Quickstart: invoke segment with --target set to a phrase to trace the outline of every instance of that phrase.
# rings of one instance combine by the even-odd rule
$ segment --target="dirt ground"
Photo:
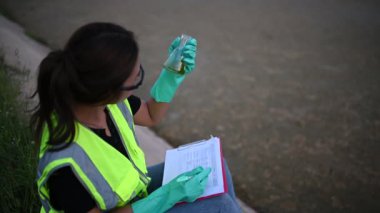
[[[223,150],[232,171],[239,197],[260,212],[380,212],[380,83],[380,3],[375,1],[338,0],[303,1],[299,0],[275,1],[242,0],[228,1],[174,0],[160,1],[90,0],[76,1],[40,0],[0,0],[0,6],[3,12],[25,27],[30,34],[41,38],[54,48],[60,48],[75,29],[83,24],[94,21],[108,21],[120,24],[136,33],[141,49],[141,59],[148,72],[144,87],[137,93],[146,98],[166,56],[167,47],[175,36],[184,32],[197,38],[199,46],[196,71],[188,77],[175,98],[167,118],[153,130],[175,146],[212,135],[222,137]]]

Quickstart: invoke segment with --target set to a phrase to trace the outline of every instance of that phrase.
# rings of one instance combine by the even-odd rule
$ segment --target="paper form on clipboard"
[[[181,146],[175,149],[167,150],[166,152],[164,172],[163,181],[163,185],[169,182],[180,174],[191,170],[199,166],[203,166],[204,168],[209,167],[212,169],[210,174],[208,180],[204,194],[199,199],[215,196],[227,192],[227,186],[223,162],[223,158],[220,140],[216,137],[211,137],[210,139],[206,140],[199,141]]]

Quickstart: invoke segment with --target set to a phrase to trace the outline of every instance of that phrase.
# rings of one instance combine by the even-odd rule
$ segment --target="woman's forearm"
[[[161,103],[157,102],[152,98],[151,98],[146,102],[142,101],[140,108],[134,116],[134,120],[135,124],[143,126],[151,126],[155,125],[160,122],[165,115],[171,104],[167,103]]]
[[[170,104],[168,103],[161,103],[157,102],[152,98],[150,98],[147,103],[147,104],[149,111],[150,116],[154,124],[156,124],[160,122],[165,115],[168,110],[170,106]]]

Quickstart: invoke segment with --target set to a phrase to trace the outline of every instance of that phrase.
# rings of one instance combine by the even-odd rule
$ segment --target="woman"
[[[189,40],[184,49],[184,76],[163,69],[150,92],[152,98],[145,102],[131,93],[143,83],[144,70],[140,63],[137,46],[133,33],[117,25],[108,23],[92,23],[79,28],[71,37],[63,50],[53,51],[40,63],[37,90],[40,102],[30,121],[34,126],[36,140],[40,146],[37,182],[39,195],[42,203],[42,212],[100,212],[104,211],[121,212],[164,212],[169,210],[175,212],[189,212],[203,210],[208,212],[224,210],[239,211],[234,196],[232,180],[229,181],[230,194],[201,201],[193,202],[203,193],[210,170],[200,167],[179,176],[166,185],[161,186],[163,163],[147,169],[143,153],[136,141],[133,125],[151,126],[159,122],[165,114],[177,89],[188,73],[194,69],[196,52],[196,39]],[[172,42],[168,54],[179,45],[179,37]],[[172,208],[176,203],[183,201],[195,203],[176,206]],[[182,176],[193,176],[188,181],[178,181]]]

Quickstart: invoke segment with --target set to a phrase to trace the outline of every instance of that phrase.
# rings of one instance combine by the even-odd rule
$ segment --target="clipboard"
[[[211,167],[212,169],[211,173],[210,173],[204,194],[200,196],[197,200],[205,199],[223,194],[228,192],[228,187],[225,172],[225,168],[223,160],[223,155],[221,143],[219,138],[211,136],[210,139],[197,141],[179,146],[178,148],[167,150],[165,158],[165,163],[163,179],[163,185],[169,182],[183,172],[189,171],[198,166]]]

